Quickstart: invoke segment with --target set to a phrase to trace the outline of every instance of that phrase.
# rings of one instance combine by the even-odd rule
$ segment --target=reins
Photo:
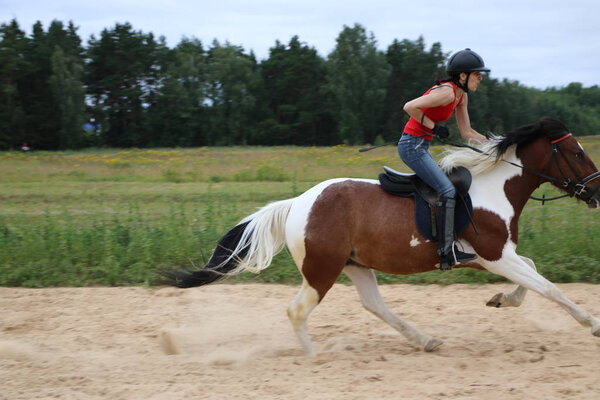
[[[551,141],[552,149],[552,153],[542,173],[536,170],[508,160],[500,159],[504,162],[536,175],[540,178],[537,186],[538,188],[544,181],[548,181],[566,188],[573,188],[572,192],[559,196],[547,198],[543,194],[542,198],[530,196],[530,199],[540,201],[543,206],[546,202],[561,199],[567,197],[580,196],[580,198],[587,189],[592,192],[586,197],[591,198],[600,190],[600,185],[593,191],[584,185],[600,177],[600,171],[591,174],[584,178],[581,178],[568,159],[560,149],[559,144],[564,140],[572,136],[572,133],[567,133],[559,138]],[[485,152],[482,150],[467,144],[442,140],[443,143],[454,147],[467,148],[484,155],[492,157],[493,155]],[[579,182],[575,183],[568,178],[561,167],[558,159],[559,155],[565,162]],[[557,167],[564,179],[562,181],[546,174],[554,160]],[[384,144],[375,146],[368,148],[361,148],[358,152],[364,152],[395,143],[394,142]]]
[[[547,175],[536,170],[531,169],[522,165],[503,159],[500,160],[509,164],[522,169],[522,170],[530,172],[540,177],[540,182],[544,179],[556,182],[556,179]],[[468,148],[472,150],[481,154],[486,155],[491,157],[492,155],[470,145],[462,143],[452,142],[447,141],[446,144],[455,147]],[[567,197],[572,197],[572,194],[566,194],[550,198],[546,198],[544,194],[542,198],[531,196],[530,195],[530,199],[542,202],[542,206],[548,201],[556,200]],[[549,168],[549,164],[545,167],[545,172]],[[551,157],[549,161],[550,162],[553,157]],[[540,185],[538,182],[538,188]]]
[[[569,133],[551,142],[552,148],[552,153],[542,173],[541,172],[525,166],[503,159],[500,160],[509,164],[536,175],[540,178],[537,187],[539,187],[545,180],[556,184],[566,188],[573,187],[573,192],[550,198],[546,198],[544,194],[541,198],[530,196],[532,200],[540,201],[543,205],[547,202],[577,195],[580,196],[588,189],[585,185],[591,181],[600,177],[600,171],[592,174],[582,179],[562,151],[560,150],[559,143],[573,135]],[[574,174],[579,183],[572,182],[566,175],[561,167],[558,158],[559,154]],[[546,174],[554,159],[557,167],[564,179],[562,181]],[[446,141],[446,144],[456,147],[468,148],[477,152],[491,157],[492,155],[470,145],[466,144]],[[600,188],[599,186],[589,197],[591,198]]]

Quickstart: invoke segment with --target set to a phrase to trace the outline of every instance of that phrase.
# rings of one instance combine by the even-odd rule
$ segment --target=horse
[[[393,196],[383,191],[378,180],[337,178],[321,182],[297,197],[270,203],[243,219],[220,240],[207,264],[201,269],[187,267],[162,272],[167,283],[183,288],[205,285],[244,271],[258,272],[270,265],[272,258],[286,246],[303,278],[301,288],[286,312],[304,351],[309,355],[316,354],[306,325],[309,314],[321,301],[343,271],[357,288],[363,306],[405,336],[409,343],[425,351],[433,351],[444,343],[439,339],[425,334],[392,312],[385,303],[379,291],[374,270],[392,274],[412,274],[439,269],[437,244],[424,238],[415,225],[415,198]],[[464,166],[472,173],[472,184],[469,192],[473,205],[472,224],[457,237],[457,243],[467,251],[479,257],[465,267],[487,270],[504,277],[518,285],[512,292],[495,294],[486,304],[492,307],[516,307],[522,304],[529,289],[557,303],[582,325],[591,329],[593,335],[600,336],[600,321],[569,299],[552,283],[539,274],[533,261],[517,253],[519,218],[527,201],[538,186],[547,181],[571,196],[583,201],[592,209],[600,208],[600,173],[580,144],[561,121],[551,117],[542,117],[537,121],[492,138],[474,151],[468,148],[449,150],[439,164],[446,172],[457,166]]]

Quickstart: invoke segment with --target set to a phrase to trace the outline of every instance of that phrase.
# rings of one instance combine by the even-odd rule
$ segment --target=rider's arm
[[[429,108],[446,105],[455,100],[453,88],[447,86],[440,86],[428,94],[421,96],[406,103],[403,108],[405,112],[416,120],[420,122],[423,115],[422,108]],[[425,116],[423,119],[423,125],[428,128],[433,129],[435,124],[432,120]]]
[[[468,112],[468,96],[465,92],[463,95],[462,101],[457,106],[455,112],[457,122],[459,130],[463,139],[473,141],[480,144],[486,142],[487,138],[476,131],[471,127],[470,120]]]

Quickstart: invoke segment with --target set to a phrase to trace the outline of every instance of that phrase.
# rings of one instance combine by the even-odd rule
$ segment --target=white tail
[[[274,256],[282,250],[285,245],[285,226],[290,209],[294,199],[288,199],[268,204],[244,219],[237,225],[247,223],[240,240],[236,245],[231,254],[222,264],[226,264],[234,259],[238,263],[237,267],[228,273],[233,275],[245,271],[257,273],[270,265]],[[240,252],[247,247],[247,252],[243,257],[239,257]]]

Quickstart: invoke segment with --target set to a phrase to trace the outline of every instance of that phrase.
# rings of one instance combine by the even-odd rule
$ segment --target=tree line
[[[427,48],[423,37],[413,40],[394,40],[385,51],[379,50],[374,35],[358,24],[343,27],[337,38],[334,50],[324,58],[296,35],[287,43],[275,42],[266,59],[261,60],[240,46],[215,40],[209,46],[194,38],[184,38],[173,48],[168,47],[164,38],[136,30],[127,22],[103,30],[98,37],[92,34],[85,47],[72,21],[67,24],[55,20],[45,29],[38,21],[28,36],[16,20],[0,24],[0,150],[13,149],[25,143],[36,149],[74,149],[93,146],[124,147],[178,147],[228,145],[320,145],[379,143],[398,138],[407,119],[402,107],[405,102],[420,95],[438,79],[445,78],[445,64],[449,56],[437,42]],[[561,88],[536,89],[523,86],[519,82],[487,76],[477,92],[471,95],[470,110],[472,125],[481,132],[490,131],[499,134],[516,126],[532,122],[542,115],[551,115],[563,120],[576,134],[595,134],[600,122],[600,88],[573,83]]]

